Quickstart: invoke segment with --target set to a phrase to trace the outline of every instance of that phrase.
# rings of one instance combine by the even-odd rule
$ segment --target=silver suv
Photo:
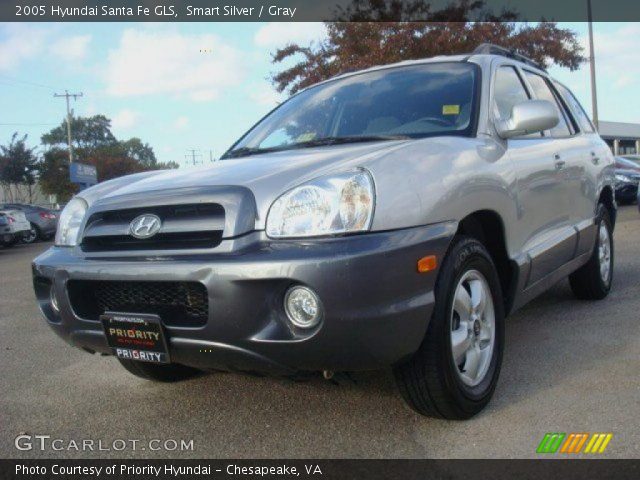
[[[78,194],[62,212],[54,246],[33,262],[34,286],[40,308],[52,329],[69,343],[89,351],[115,355],[126,369],[141,377],[163,381],[181,380],[203,370],[227,369],[287,375],[312,371],[350,371],[393,367],[401,395],[418,413],[453,419],[470,418],[487,404],[497,383],[504,349],[504,317],[567,275],[577,298],[602,299],[610,290],[613,268],[613,229],[616,219],[614,158],[572,93],[527,59],[495,47],[484,47],[473,54],[403,62],[339,76],[301,91],[260,120],[216,164],[199,169],[142,173],[101,183]]]

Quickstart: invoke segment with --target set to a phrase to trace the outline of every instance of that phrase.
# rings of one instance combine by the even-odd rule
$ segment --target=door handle
[[[592,159],[591,157],[592,162],[594,165],[598,165],[600,160],[600,159],[597,155],[596,157],[596,153],[592,151],[591,154]]]
[[[554,153],[555,166],[557,170],[560,170],[564,168],[566,162],[563,160],[562,160],[560,155],[556,153],[555,155]]]

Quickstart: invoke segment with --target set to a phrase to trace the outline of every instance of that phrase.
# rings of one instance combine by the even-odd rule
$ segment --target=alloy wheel
[[[600,268],[600,272],[601,278],[605,285],[608,285],[610,280],[611,264],[611,242],[608,229],[604,222],[601,222],[599,229],[598,242],[598,253]]]
[[[487,280],[478,270],[469,270],[461,277],[455,290],[451,314],[451,350],[456,372],[463,383],[471,387],[478,385],[485,378],[490,365],[495,345],[495,313],[492,295]]]
[[[25,233],[23,237],[23,242],[29,244],[35,242],[37,238],[37,233],[36,228],[32,226],[28,233]]]

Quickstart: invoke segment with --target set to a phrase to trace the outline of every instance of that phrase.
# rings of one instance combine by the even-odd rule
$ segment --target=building
[[[640,124],[619,122],[599,121],[599,131],[600,135],[607,143],[613,151],[615,155],[628,154],[640,154]]]

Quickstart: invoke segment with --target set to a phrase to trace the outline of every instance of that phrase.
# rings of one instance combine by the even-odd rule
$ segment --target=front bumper
[[[70,280],[148,281],[196,281],[206,285],[209,302],[208,322],[199,328],[164,325],[172,361],[197,368],[259,371],[278,374],[318,370],[367,370],[391,365],[416,352],[424,337],[434,304],[433,292],[437,271],[417,273],[417,260],[427,255],[435,255],[440,263],[455,229],[455,223],[444,223],[422,227],[326,239],[271,241],[260,231],[244,236],[239,248],[227,253],[194,254],[123,257],[114,254],[112,258],[91,257],[75,249],[53,247],[33,261],[34,288],[41,311],[52,329],[70,344],[96,352],[111,353],[99,322],[81,318],[74,312],[65,284]],[[295,283],[311,287],[322,300],[325,312],[321,323],[309,332],[296,329],[287,321],[282,304],[286,290]],[[58,300],[59,314],[52,308],[50,294],[52,286]]]

